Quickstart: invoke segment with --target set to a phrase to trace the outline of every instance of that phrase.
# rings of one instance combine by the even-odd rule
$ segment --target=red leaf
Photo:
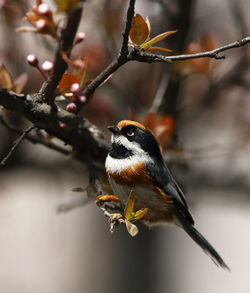
[[[59,83],[59,88],[60,92],[66,94],[64,93],[68,93],[70,92],[70,88],[72,84],[77,83],[78,83],[78,79],[77,79],[76,75],[72,74],[69,74],[65,73],[62,78],[60,82]]]

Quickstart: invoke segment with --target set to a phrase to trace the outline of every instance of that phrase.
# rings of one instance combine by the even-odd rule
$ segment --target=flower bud
[[[48,72],[50,72],[53,68],[54,65],[53,64],[51,61],[46,61],[44,62],[43,62],[42,66],[41,66],[43,71]]]
[[[80,88],[80,87],[79,83],[73,83],[70,87],[70,91],[76,93],[74,92],[78,92]]]
[[[77,109],[76,104],[72,102],[70,103],[66,106],[66,111],[73,113],[75,113]]]
[[[34,67],[37,67],[39,62],[38,61],[37,56],[33,54],[29,54],[26,59],[29,64],[30,65]]]
[[[61,122],[60,122],[60,124],[59,124],[61,128],[66,128],[67,126],[65,123]]]
[[[83,95],[79,95],[78,98],[81,103],[85,103],[87,99],[86,96],[82,94]]]
[[[81,42],[86,38],[86,34],[84,32],[80,32],[76,34],[75,38],[74,43],[77,44]]]
[[[49,13],[50,12],[50,8],[49,7],[46,3],[43,3],[39,5],[37,9],[38,13],[41,15],[45,15]]]
[[[36,23],[36,27],[38,31],[39,31],[43,30],[46,26],[47,24],[45,20],[43,19],[39,19]]]

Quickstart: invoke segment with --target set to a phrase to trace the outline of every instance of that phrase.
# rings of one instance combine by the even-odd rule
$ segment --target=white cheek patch
[[[125,169],[130,168],[134,165],[138,163],[152,163],[153,161],[148,154],[148,153],[143,150],[138,143],[134,142],[130,142],[125,136],[121,135],[112,135],[111,138],[111,143],[113,143],[124,146],[126,148],[131,151],[132,151],[132,155],[126,158],[122,159],[120,159],[114,158],[109,155],[107,156],[105,164],[106,171],[112,173],[118,173],[124,171]]]
[[[153,161],[145,152],[144,155],[133,155],[127,158],[121,159],[112,158],[110,155],[107,156],[105,164],[106,171],[112,173],[118,173],[123,171],[127,169],[132,167],[133,169],[133,165],[134,165],[138,163],[152,163]]]

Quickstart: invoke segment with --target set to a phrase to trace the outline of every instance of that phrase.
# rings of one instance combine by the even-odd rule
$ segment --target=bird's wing
[[[147,171],[149,172],[150,176],[152,179],[154,184],[163,191],[166,195],[171,195],[174,201],[176,209],[183,214],[190,224],[194,225],[194,221],[188,209],[187,203],[186,202],[185,197],[181,189],[175,181],[170,172],[164,163],[161,164],[157,163],[149,163],[151,164],[147,164]]]

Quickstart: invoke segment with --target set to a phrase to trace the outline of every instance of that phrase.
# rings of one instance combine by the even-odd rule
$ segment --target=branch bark
[[[86,156],[86,162],[91,160],[94,166],[101,171],[104,171],[104,163],[108,150],[108,145],[101,131],[97,127],[81,117],[75,115],[58,108],[58,112],[53,112],[51,106],[46,103],[38,102],[36,95],[32,96],[20,94],[17,94],[9,90],[0,87],[0,104],[7,109],[14,111],[24,116],[37,127],[43,129],[62,140],[66,144],[71,145],[79,157],[80,157],[85,161],[84,157]]]

